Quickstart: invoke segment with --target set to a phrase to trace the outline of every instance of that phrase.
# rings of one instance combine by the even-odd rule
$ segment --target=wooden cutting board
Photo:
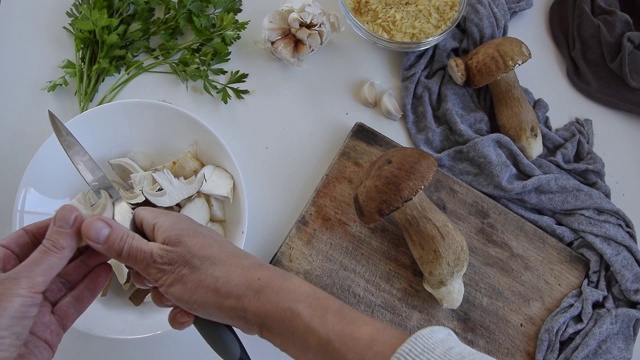
[[[303,211],[272,260],[273,265],[294,273],[364,313],[409,332],[433,325],[448,326],[468,345],[499,359],[534,359],[538,334],[545,319],[558,307],[565,296],[580,286],[587,270],[585,259],[539,229],[464,183],[439,170],[425,190],[427,195],[465,235],[470,253],[470,262],[464,278],[466,296],[457,310],[444,309],[421,285],[422,275],[410,252],[397,223],[389,219],[372,226],[363,225],[356,216],[353,206],[354,190],[368,165],[382,153],[399,145],[362,123],[357,122]]]

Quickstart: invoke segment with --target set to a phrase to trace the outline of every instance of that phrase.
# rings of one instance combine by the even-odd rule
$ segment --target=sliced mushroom
[[[131,285],[131,278],[129,273],[129,269],[123,264],[115,259],[112,259],[108,261],[111,266],[114,273],[118,281],[122,286],[125,291],[129,289]]]
[[[218,233],[223,236],[225,236],[225,232],[223,224],[219,222],[215,222],[211,221],[206,224],[207,227],[212,229]]]
[[[127,182],[125,182],[118,178],[114,179],[112,179],[110,178],[111,183],[115,186],[117,190],[125,190],[127,191],[131,189],[131,185]]]
[[[147,302],[150,301],[150,289],[147,289],[137,288],[129,297],[130,302],[132,303],[136,306],[140,306],[143,302]]]
[[[144,171],[139,165],[129,158],[124,157],[113,159],[108,161],[116,176],[125,183],[129,184],[130,182],[131,175],[135,173],[140,173]]]
[[[144,202],[146,199],[142,191],[143,188],[147,188],[151,191],[155,191],[159,190],[159,185],[155,181],[151,172],[138,172],[130,174],[129,184],[131,185],[127,188],[120,188],[118,189],[121,196],[127,203],[132,204],[138,204]]]
[[[178,159],[162,165],[156,168],[152,169],[152,173],[153,172],[166,169],[170,171],[176,178],[183,178],[187,179],[192,177],[196,175],[204,166],[202,162],[189,151],[187,151],[181,155]]]
[[[129,182],[132,188],[132,189],[140,191],[144,188],[149,188],[155,184],[156,182],[153,176],[153,172],[142,172],[140,173],[135,173],[131,174]]]
[[[209,204],[209,208],[211,216],[210,215],[210,220],[216,222],[225,221],[226,219],[224,204],[223,200],[215,196],[206,196]]]
[[[71,204],[78,208],[81,213],[84,217],[97,216],[103,216],[113,218],[114,211],[112,199],[105,190],[101,190],[99,200],[92,190],[79,193],[76,197],[71,200]]]
[[[204,182],[200,190],[203,194],[223,197],[231,201],[233,196],[233,187],[234,181],[232,175],[222,168],[214,165],[207,165],[201,169],[198,175],[204,175]]]
[[[183,178],[187,179],[191,177],[196,175],[204,166],[202,162],[189,151],[187,151],[176,161],[175,165],[171,171],[174,176],[178,178]]]
[[[152,184],[153,178],[151,174],[146,172],[133,160],[127,157],[121,157],[109,161],[111,168],[121,181],[127,184],[126,186],[118,186],[118,189],[121,196],[125,201],[131,204],[137,204],[143,202],[145,199],[141,191],[144,186],[148,186]]]
[[[204,175],[199,174],[188,179],[174,177],[169,170],[166,169],[152,173],[153,177],[162,189],[158,191],[154,191],[152,187],[144,187],[142,190],[145,197],[154,204],[161,207],[169,207],[177,204],[183,200],[194,195],[201,188],[204,181]]]
[[[180,212],[182,214],[189,217],[202,225],[206,225],[209,221],[211,216],[209,204],[206,200],[205,195],[198,193],[193,197],[188,200],[181,209]]]
[[[149,153],[143,152],[135,151],[127,154],[126,157],[130,159],[134,162],[139,165],[139,167],[146,171],[150,169],[153,165],[152,166],[153,162]]]
[[[129,190],[119,189],[119,193],[120,195],[127,203],[132,204],[138,204],[144,202],[146,199],[143,194],[141,190],[132,190],[134,189]]]

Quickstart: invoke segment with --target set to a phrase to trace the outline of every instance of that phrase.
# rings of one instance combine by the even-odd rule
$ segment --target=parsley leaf
[[[229,72],[220,66],[230,61],[231,53],[230,46],[240,39],[242,33],[247,27],[248,21],[241,22],[237,18],[242,6],[242,0],[75,0],[66,14],[70,21],[64,29],[74,37],[75,59],[66,59],[59,65],[64,74],[57,79],[49,81],[44,89],[51,92],[60,87],[68,87],[71,79],[75,80],[78,105],[81,112],[87,110],[93,103],[100,86],[107,77],[118,76],[96,105],[100,105],[114,100],[123,88],[140,75],[147,72],[175,74],[187,87],[191,83],[201,82],[204,91],[213,97],[218,97],[226,105],[231,98],[243,99],[249,91],[238,86],[246,82],[248,75],[237,70]]]

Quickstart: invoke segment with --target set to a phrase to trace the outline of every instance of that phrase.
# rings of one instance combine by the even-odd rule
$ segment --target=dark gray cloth
[[[632,113],[640,114],[640,0],[555,0],[549,9],[549,21],[552,37],[567,66],[567,76],[576,89],[586,96],[607,106]]]
[[[548,233],[587,258],[590,264],[590,270],[581,288],[571,293],[545,323],[538,338],[537,359],[617,359],[630,358],[640,322],[640,254],[633,225],[626,215],[611,202],[609,188],[605,182],[605,167],[601,158],[593,151],[594,137],[591,119],[575,120],[558,129],[553,129],[547,116],[548,106],[544,100],[535,98],[527,89],[523,88],[539,119],[544,145],[544,154],[530,162],[507,137],[494,131],[491,99],[487,88],[471,89],[456,84],[446,73],[447,62],[451,57],[465,54],[482,43],[494,38],[507,35],[509,18],[533,6],[531,0],[469,0],[466,14],[456,28],[437,46],[426,50],[407,54],[403,63],[401,87],[406,124],[414,145],[434,155],[442,169],[487,195]]]

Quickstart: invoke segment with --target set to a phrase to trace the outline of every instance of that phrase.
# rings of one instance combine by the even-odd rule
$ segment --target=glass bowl
[[[467,0],[459,0],[458,10],[453,19],[450,25],[437,35],[417,41],[400,41],[386,38],[373,32],[358,20],[347,4],[347,0],[339,0],[340,8],[350,27],[363,38],[383,48],[398,51],[408,52],[413,51],[422,50],[433,46],[442,40],[446,36],[449,31],[455,27],[463,15],[466,8]]]

